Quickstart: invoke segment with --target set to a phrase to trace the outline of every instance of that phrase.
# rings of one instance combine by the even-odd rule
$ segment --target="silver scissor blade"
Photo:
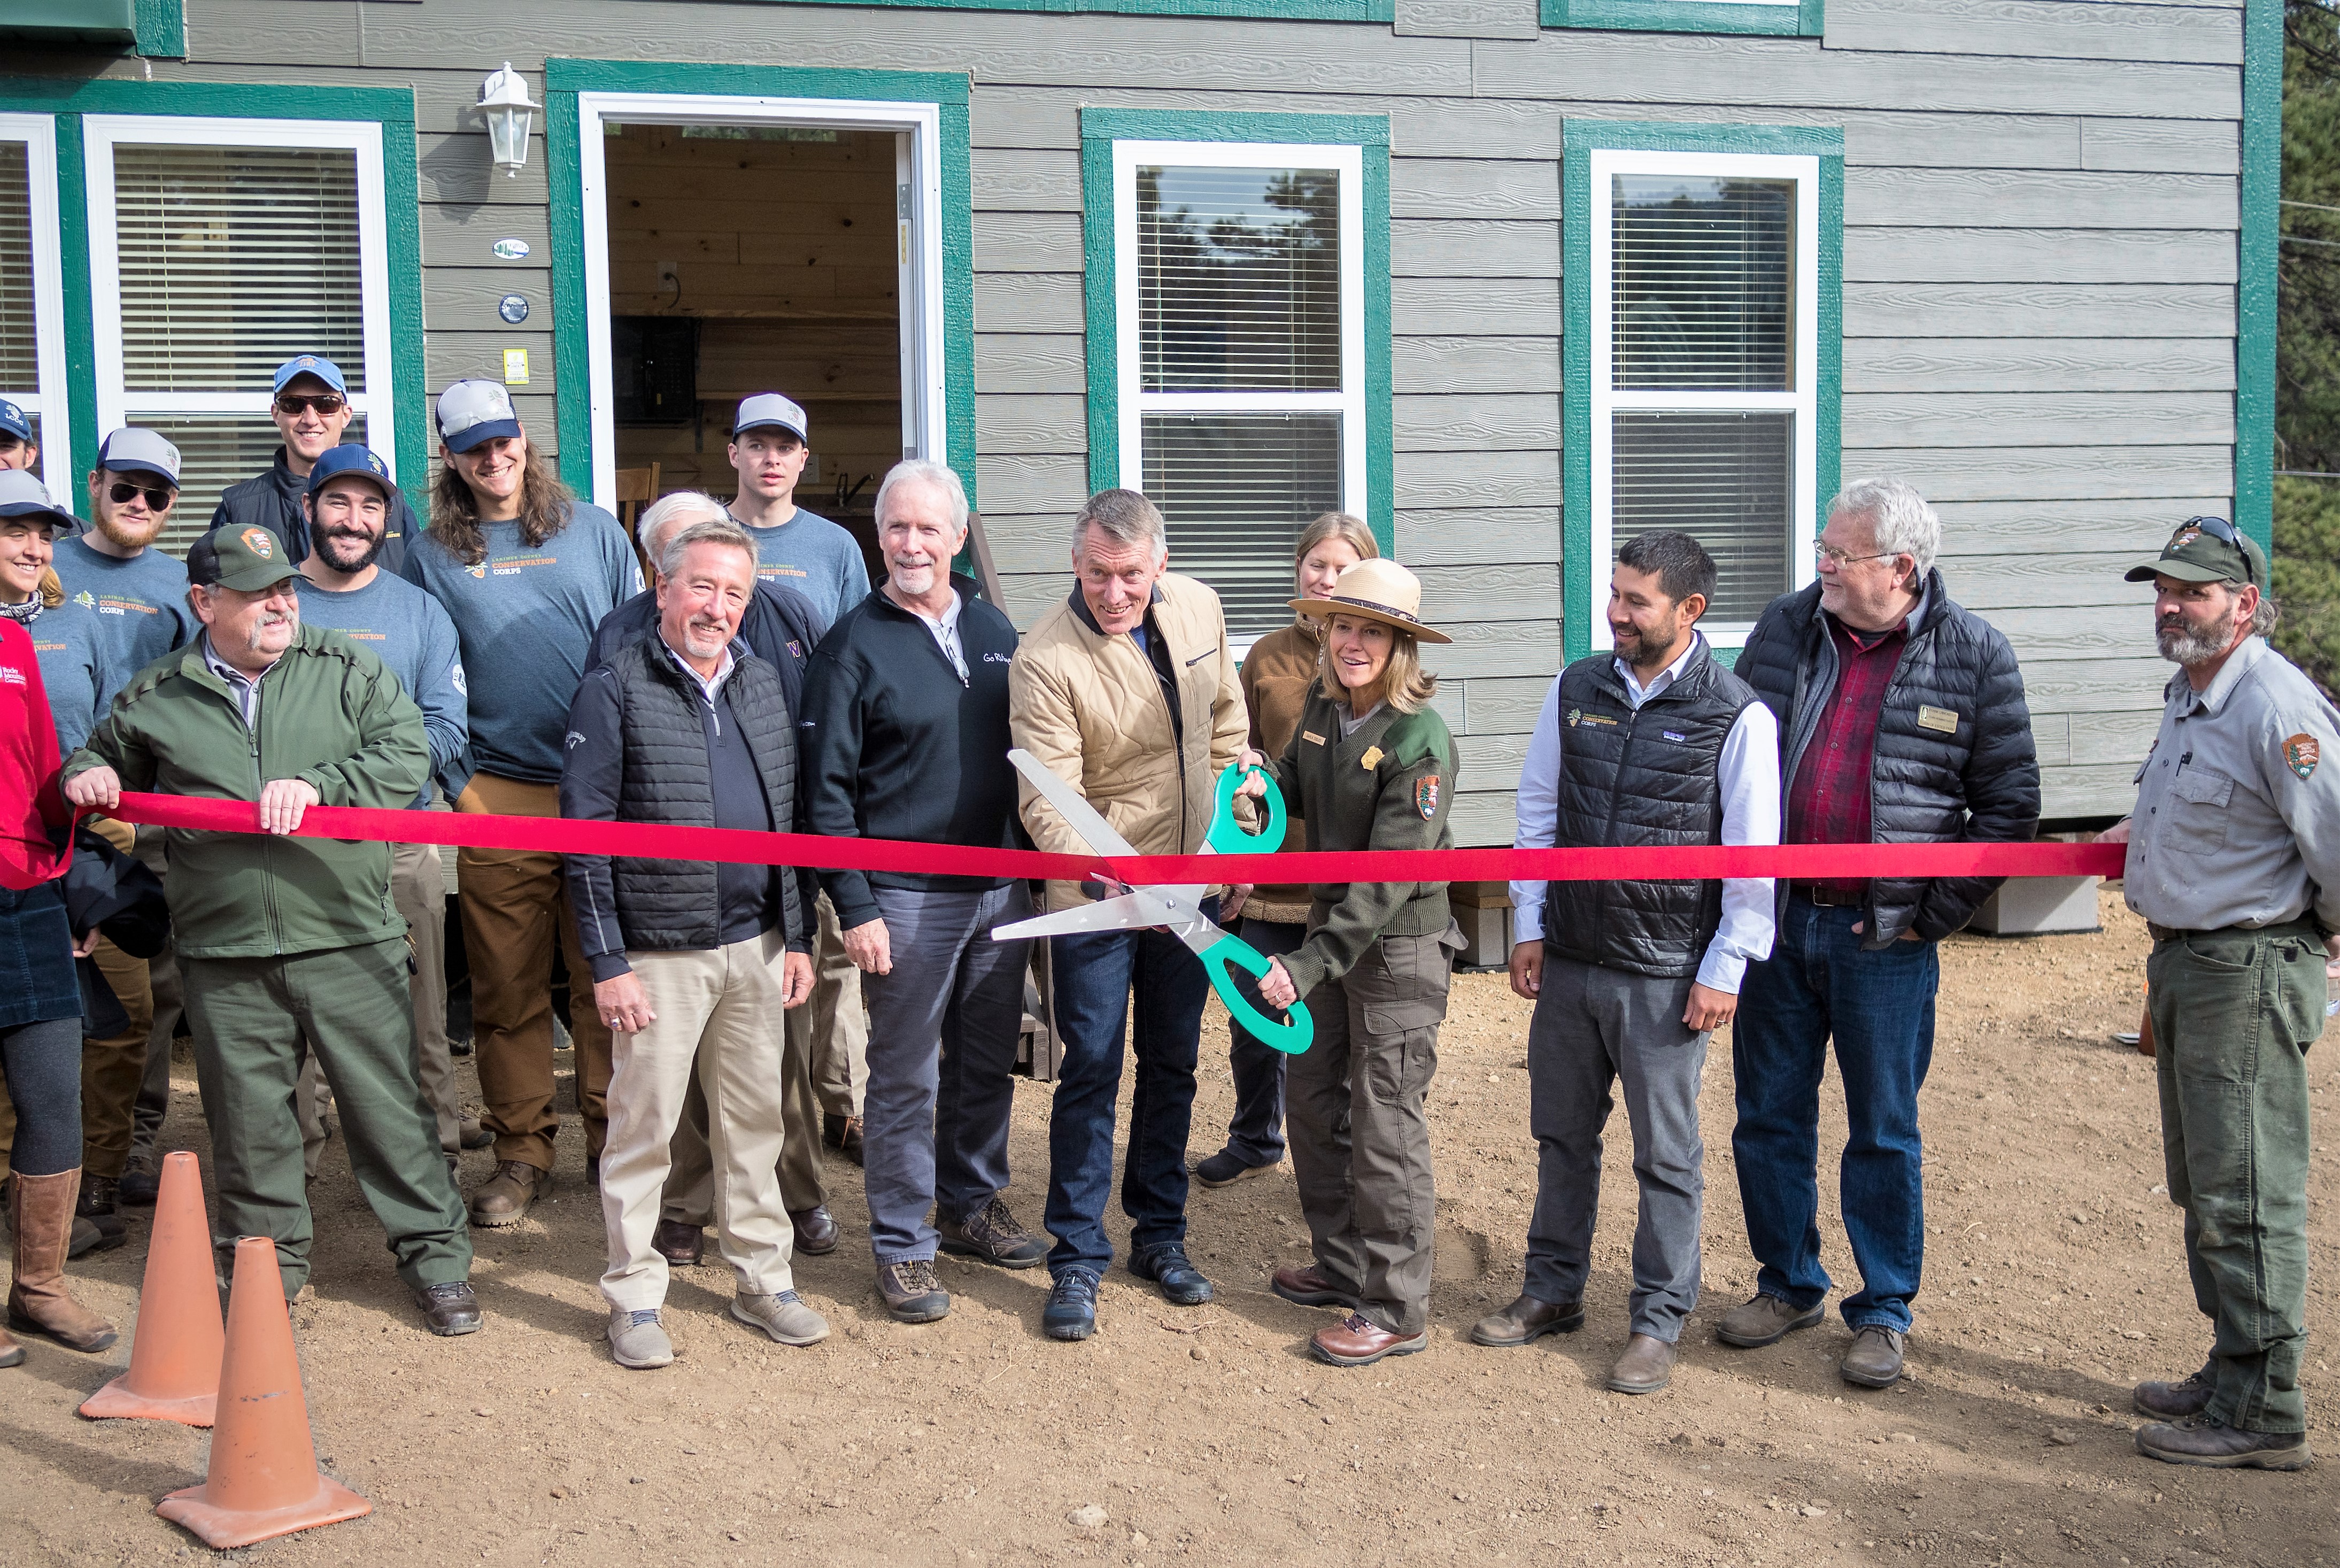
[[[1137,929],[1165,923],[1172,913],[1159,901],[1147,895],[1135,892],[993,928],[993,938],[1003,940],[1032,938],[1115,929]]]
[[[1010,750],[1007,757],[1036,789],[1093,849],[1103,855],[1135,858],[1136,852],[1071,784],[1067,783],[1029,752],[1020,748]]]

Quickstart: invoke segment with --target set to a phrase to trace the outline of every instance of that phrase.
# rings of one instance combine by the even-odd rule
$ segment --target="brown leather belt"
[[[1792,891],[1818,906],[1838,908],[1863,908],[1866,903],[1866,889],[1852,891],[1827,888],[1807,882],[1793,885]]]
[[[2148,921],[2147,928],[2149,934],[2156,942],[2165,942],[2181,939],[2189,934],[2186,929],[2170,928]]]

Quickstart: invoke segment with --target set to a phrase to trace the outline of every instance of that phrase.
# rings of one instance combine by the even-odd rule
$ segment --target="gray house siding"
[[[1432,661],[1465,759],[1455,821],[1465,842],[1504,841],[1523,740],[1562,653],[1562,127],[1563,119],[1841,126],[1844,135],[1842,474],[1901,473],[1939,505],[1951,592],[2007,630],[2026,667],[2052,817],[2123,810],[2167,668],[2152,657],[2144,599],[2116,570],[2188,514],[2233,505],[2243,10],[2238,6],[1830,0],[1824,39],[1538,31],[1532,0],[1399,0],[1398,25],[609,0],[351,4],[189,0],[190,60],[151,63],[156,78],[413,85],[419,137],[427,375],[433,388],[527,346],[533,384],[517,399],[534,435],[551,443],[554,313],[542,133],[520,179],[493,173],[473,104],[483,70],[508,57],[538,84],[544,55],[931,70],[971,74],[977,490],[1013,616],[1025,622],[1067,588],[1066,521],[1088,491],[1080,130],[1082,107],[1370,114],[1390,119],[1394,545],[1425,580],[1428,614],[1457,635]],[[495,299],[517,290],[538,303],[522,328],[496,322]],[[510,234],[531,245],[528,262],[488,264],[488,244]],[[1586,585],[1597,614],[1605,566]]]

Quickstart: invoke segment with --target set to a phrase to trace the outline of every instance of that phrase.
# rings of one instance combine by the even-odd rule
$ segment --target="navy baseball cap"
[[[68,533],[80,531],[80,521],[73,513],[55,504],[45,488],[33,473],[19,470],[0,470],[0,520],[47,515],[54,530]]]
[[[177,448],[156,432],[137,427],[124,427],[110,433],[100,447],[97,463],[98,468],[118,473],[144,471],[157,474],[175,489],[180,483],[181,455]]]
[[[347,390],[343,373],[333,362],[320,355],[302,354],[281,364],[274,372],[273,390],[281,392],[289,382],[299,376],[307,375],[321,381],[337,393],[346,396]]]
[[[436,408],[437,425],[441,441],[453,452],[467,452],[491,439],[520,436],[523,432],[507,390],[499,382],[480,379],[465,379],[450,384],[441,394]]]
[[[338,477],[353,474],[374,483],[387,501],[392,491],[392,482],[386,467],[380,456],[362,444],[344,443],[334,447],[320,456],[312,467],[307,481],[306,493],[313,497],[330,481]]]
[[[30,421],[19,406],[5,399],[0,399],[0,431],[15,435],[22,441],[28,442],[34,439]]]
[[[731,434],[735,437],[755,429],[774,428],[786,430],[808,444],[808,422],[804,410],[792,400],[774,392],[750,395],[739,404]]]

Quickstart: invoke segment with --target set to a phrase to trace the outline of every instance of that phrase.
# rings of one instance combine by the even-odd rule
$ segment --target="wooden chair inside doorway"
[[[638,518],[642,506],[657,499],[659,493],[660,465],[654,461],[645,468],[620,469],[615,471],[615,498],[620,521],[630,539],[633,541],[646,584],[650,579],[650,564],[638,531]]]

